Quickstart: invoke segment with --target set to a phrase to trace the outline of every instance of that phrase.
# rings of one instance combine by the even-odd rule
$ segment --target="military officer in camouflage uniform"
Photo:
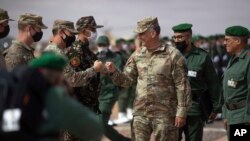
[[[20,15],[18,22],[18,31],[19,31],[17,39],[12,41],[12,45],[6,50],[4,52],[7,70],[11,70],[18,65],[25,65],[31,60],[34,58],[33,51],[34,53],[34,49],[31,45],[32,43],[40,41],[43,35],[42,29],[47,29],[47,26],[43,24],[42,19],[42,17],[34,14],[27,13]]]
[[[90,51],[89,46],[89,40],[93,40],[89,38],[91,36],[92,32],[96,32],[96,28],[100,28],[104,26],[98,25],[96,25],[96,23],[93,17],[94,16],[88,16],[86,17],[82,17],[77,21],[76,26],[76,27],[78,31],[78,38],[70,47],[66,49],[66,54],[70,61],[70,65],[76,72],[83,71],[87,69],[92,67],[94,63],[97,59],[96,55],[92,52]],[[99,105],[98,98],[100,91],[100,87],[99,76],[95,75],[91,78],[90,78],[89,82],[86,86],[82,87],[74,87],[74,96],[84,105],[88,107],[96,113],[98,114],[100,113],[99,109]]]
[[[96,55],[92,52],[90,51],[89,46],[89,42],[94,41],[95,41],[95,38],[90,38],[97,32],[96,29],[99,28],[104,27],[100,25],[97,25],[95,21],[93,16],[85,16],[87,17],[82,17],[76,22],[76,26],[78,33],[78,37],[76,41],[68,48],[66,50],[66,54],[70,61],[70,64],[73,69],[77,72],[81,71],[85,71],[87,69],[92,67],[94,63],[97,59]],[[73,94],[77,99],[81,103],[89,108],[97,114],[100,114],[98,98],[100,93],[100,85],[99,74],[95,75],[91,78],[89,78],[89,83],[85,86],[79,87],[75,87],[73,88],[74,90]],[[77,140],[77,138],[72,135],[71,136],[68,132],[68,140]]]
[[[223,96],[224,100],[223,111],[223,115],[225,126],[228,130],[228,136],[231,128],[233,126],[249,124],[250,122],[250,116],[249,112],[250,104],[250,51],[247,46],[249,35],[250,34],[248,29],[244,27],[240,26],[230,26],[225,31],[225,39],[224,43],[227,52],[231,55],[231,59],[230,59],[227,67],[224,73],[223,84]]]
[[[111,61],[105,64],[108,71],[109,72],[114,83],[120,86],[127,87],[137,80],[136,95],[134,103],[134,108],[132,128],[133,132],[132,132],[135,141],[149,141],[152,132],[156,141],[174,141],[178,140],[178,128],[185,125],[188,108],[191,104],[191,94],[190,87],[186,73],[186,68],[185,59],[178,50],[165,44],[162,44],[159,38],[160,32],[160,27],[158,23],[158,19],[155,17],[148,17],[138,22],[135,31],[138,34],[139,38],[142,42],[142,47],[134,52],[128,60],[122,74]]]
[[[9,33],[10,29],[8,23],[10,22],[8,21],[13,21],[13,20],[9,18],[7,11],[4,11],[6,10],[0,8],[0,39],[6,37]],[[0,46],[0,70],[3,69],[7,68],[6,67],[5,61],[2,52],[3,54],[3,48],[4,47]]]
[[[175,26],[171,29],[174,31],[173,40],[176,47],[185,56],[188,69],[188,76],[191,87],[192,99],[192,105],[187,114],[187,122],[185,126],[180,129],[180,135],[179,141],[181,141],[181,136],[184,131],[186,141],[202,141],[203,132],[204,120],[208,120],[205,118],[209,118],[209,120],[214,120],[217,114],[217,113],[221,112],[220,100],[219,83],[217,75],[211,59],[208,53],[204,50],[200,48],[194,46],[192,42],[192,24],[187,23],[183,23]],[[204,110],[200,102],[202,96],[209,95],[207,100],[212,103],[213,107],[212,112],[209,117],[205,117]]]
[[[107,75],[107,71],[104,67],[101,73],[100,79],[101,83],[101,92],[99,98],[100,105],[99,106],[100,109],[102,114],[98,116],[101,118],[99,119],[103,122],[104,128],[104,132],[105,136],[109,138],[112,141],[125,141],[130,140],[117,132],[112,126],[108,125],[108,123],[112,110],[113,107],[118,98],[118,87],[113,84],[108,74]],[[100,36],[97,40],[97,45],[98,51],[97,55],[98,59],[104,63],[108,61],[110,61],[114,63],[116,67],[121,68],[121,56],[118,55],[110,51],[108,48],[110,44],[107,36]]]
[[[59,54],[66,56],[66,48],[72,45],[72,44],[75,40],[75,34],[79,33],[77,32],[79,31],[75,30],[73,22],[69,21],[61,20],[55,20],[54,23],[52,31],[53,35],[53,38],[51,42],[45,49],[45,51],[52,51]],[[68,64],[64,70],[64,75],[66,79],[70,84],[73,87],[82,87],[87,85],[92,77],[97,75],[97,71],[98,73],[102,68],[102,62],[98,61],[95,61],[93,66],[83,71],[76,71]],[[73,60],[71,63],[75,63]]]

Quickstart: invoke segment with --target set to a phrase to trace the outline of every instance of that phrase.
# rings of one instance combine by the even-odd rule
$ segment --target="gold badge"
[[[70,61],[71,66],[74,67],[78,67],[80,64],[80,59],[77,57],[73,57]]]

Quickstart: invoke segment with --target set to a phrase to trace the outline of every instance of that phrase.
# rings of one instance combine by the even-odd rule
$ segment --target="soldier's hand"
[[[95,72],[100,72],[102,70],[103,64],[101,61],[96,60],[94,63],[93,68],[97,71]]]
[[[223,119],[223,125],[225,129],[226,131],[227,129],[227,119]]]
[[[176,117],[175,122],[175,126],[179,128],[184,126],[186,123],[186,118],[180,117]]]
[[[214,121],[217,115],[217,113],[212,112],[209,117],[209,120]]]
[[[111,73],[115,72],[116,69],[114,64],[111,62],[106,62],[105,66],[106,66],[108,72]]]

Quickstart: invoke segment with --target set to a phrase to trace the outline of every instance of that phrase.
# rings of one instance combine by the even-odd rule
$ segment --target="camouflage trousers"
[[[134,141],[149,141],[152,133],[155,140],[156,141],[178,141],[178,128],[174,126],[174,122],[175,120],[174,118],[170,119],[168,118],[156,117],[150,118],[143,116],[134,116],[133,122],[132,125],[132,137]]]

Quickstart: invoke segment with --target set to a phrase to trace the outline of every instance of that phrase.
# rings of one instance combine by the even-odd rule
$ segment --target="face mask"
[[[203,49],[208,49],[209,47],[208,43],[203,43],[200,47]]]
[[[36,32],[32,37],[34,42],[36,42],[40,41],[43,35],[43,34],[42,30],[41,32]]]
[[[97,32],[88,31],[90,32],[90,37],[88,37],[89,42],[96,41],[97,36],[98,36]]]
[[[98,51],[99,53],[102,52],[108,52],[108,47],[98,47]]]
[[[0,32],[0,38],[4,38],[5,37],[8,35],[10,30],[9,25],[8,25],[4,27],[4,31],[2,32]]]
[[[185,53],[184,52],[188,45],[186,45],[188,44],[184,41],[180,42],[175,42],[176,47],[181,53]]]
[[[75,36],[73,35],[74,36],[69,36],[64,33],[65,34],[65,38],[62,38],[64,42],[66,45],[66,47],[72,46],[71,45],[75,40]]]
[[[123,44],[122,47],[123,50],[127,50],[128,48],[126,47],[129,47],[125,44]]]

